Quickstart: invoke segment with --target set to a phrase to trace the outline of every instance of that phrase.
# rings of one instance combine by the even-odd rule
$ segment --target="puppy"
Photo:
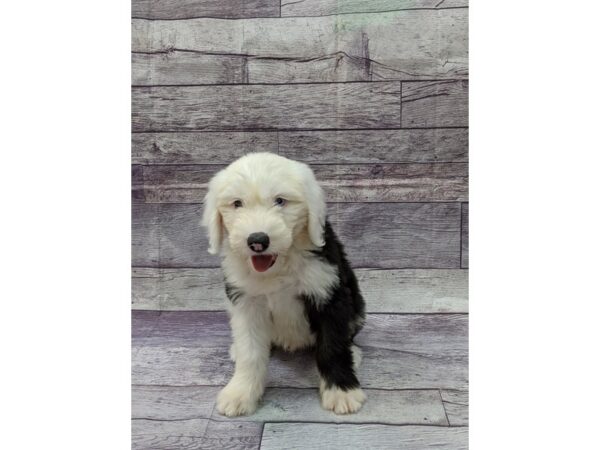
[[[365,307],[356,278],[347,260],[343,249],[326,217],[326,205],[323,192],[312,171],[307,165],[270,153],[252,153],[238,159],[211,179],[205,201],[202,221],[208,232],[210,254],[221,254],[233,339],[230,355],[235,362],[234,376],[218,395],[217,410],[228,417],[249,414],[255,410],[264,390],[271,344],[289,351],[315,346],[322,407],[338,414],[352,413],[358,410],[366,399],[355,373],[360,359],[360,351],[353,343],[353,339],[362,327],[365,317]]]

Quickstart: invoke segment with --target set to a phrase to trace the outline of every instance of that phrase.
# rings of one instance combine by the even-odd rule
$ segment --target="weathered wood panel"
[[[406,130],[364,130],[279,132],[279,153],[285,157],[310,163],[332,164],[337,163],[416,163],[439,162],[468,162],[468,129],[408,129]]]
[[[205,311],[225,309],[227,300],[224,290],[223,273],[221,269],[178,269],[156,268],[132,268],[132,308],[142,310],[201,310]]]
[[[250,152],[265,151],[273,152],[292,159],[310,163],[332,164],[351,163],[417,163],[440,162],[468,162],[468,129],[428,129],[309,131],[235,132],[137,133],[132,134],[132,163],[137,164],[229,164],[242,155]]]
[[[138,419],[132,421],[132,448],[142,450],[186,449],[211,450],[219,449],[228,450],[258,450],[260,446],[261,435],[263,427],[262,423],[230,421],[217,422],[207,419],[195,419],[179,421],[161,421]]]
[[[365,327],[358,335],[356,341],[363,351],[363,361],[357,373],[364,388],[387,389],[453,389],[466,390],[468,381],[468,339],[467,335],[468,319],[466,314],[430,314],[392,315],[379,314],[367,316]],[[147,331],[134,334],[132,345],[132,379],[134,384],[183,386],[190,385],[224,385],[232,375],[233,365],[228,354],[231,341],[227,316],[224,312],[172,311],[163,311],[158,318],[150,311],[133,311],[132,315],[137,317],[138,322],[147,320],[149,325],[141,328]],[[269,366],[268,387],[317,387],[319,382],[313,352],[307,351],[292,354],[274,350]]]
[[[444,269],[422,270],[416,269],[390,270],[357,269],[356,273],[367,307],[367,312],[386,313],[468,313],[468,271],[464,270]]]
[[[200,54],[183,51],[167,51],[159,54],[136,53],[132,54],[132,85],[154,85],[205,84],[247,83],[247,62],[245,57],[234,55],[220,55]]]
[[[247,61],[247,78],[249,83],[293,83],[316,82],[338,82],[371,81],[373,77],[371,61],[368,56],[368,49],[364,49],[368,44],[366,37],[362,48],[357,47],[356,51],[364,56],[353,56],[342,51],[315,57],[249,57]],[[388,76],[386,80],[398,80],[404,78],[400,76]],[[283,35],[281,39],[287,39]],[[294,48],[293,52],[298,51]]]
[[[351,263],[355,268],[363,267],[387,269],[392,268],[460,268],[460,203],[335,203],[328,206],[328,217],[346,248]],[[219,266],[219,259],[207,253],[207,238],[199,223],[202,211],[202,204],[133,204],[132,257],[133,266],[144,267],[181,267],[194,268]]]
[[[162,85],[221,84],[277,83],[370,81],[372,77],[367,59],[357,57],[352,57],[340,52],[316,58],[283,58],[255,57],[243,55],[213,54],[199,53],[195,51],[167,50],[163,52],[143,53],[134,53],[132,60],[132,84],[140,86]]]
[[[441,395],[446,413],[451,426],[464,426],[468,425],[469,401],[469,394],[467,391],[449,390],[442,390]]]
[[[161,386],[144,386],[134,385],[131,390],[132,400],[132,407],[131,418],[136,419],[165,420],[184,420],[210,418],[213,411],[217,395],[222,387],[218,386],[189,386],[183,387]]]
[[[468,125],[468,81],[460,81],[405,82],[402,83],[402,127],[435,127],[454,126],[463,127]]]
[[[282,0],[281,9],[281,17],[300,16],[317,16],[341,14],[390,11],[428,8],[432,9],[439,8],[468,7],[468,0],[358,0]]]
[[[134,20],[132,26],[132,48],[133,52],[158,53],[185,51],[190,54],[183,67],[179,58],[168,59],[154,58],[150,69],[163,73],[177,73],[177,78],[168,83],[205,84],[215,78],[212,74],[204,82],[200,71],[189,72],[189,78],[185,81],[185,68],[199,66],[206,55],[222,55],[227,58],[237,55],[246,59],[247,83],[284,83],[377,80],[463,79],[468,77],[468,10],[464,9],[419,10],[304,18],[229,20],[202,19],[175,21],[158,21]]]
[[[374,83],[271,85],[186,86],[170,87],[146,87],[134,88],[132,94],[132,125],[134,131],[237,130],[258,129],[346,128],[397,127],[400,122],[400,82],[395,82]]]
[[[331,450],[363,449],[424,450],[438,449],[443,450],[468,450],[468,428],[429,427],[417,426],[397,426],[366,424],[321,424],[299,423],[266,423],[261,442],[261,449],[266,450],[288,448],[296,448],[320,450],[325,448]]]
[[[160,133],[132,133],[132,163],[139,164],[228,164],[247,153],[262,151],[278,153],[278,132],[216,132]],[[449,143],[444,147],[452,147],[453,143]]]
[[[449,425],[438,390],[406,390],[394,391],[365,389],[368,400],[357,414],[345,416],[339,416],[321,408],[318,389],[267,388],[257,411],[251,415],[235,419],[242,421],[264,422],[277,421],[344,422],[368,422],[398,424]],[[134,386],[132,390],[133,417],[149,418],[155,420],[185,420],[201,418],[211,418],[215,420],[226,420],[212,406],[221,387],[202,386],[175,387],[171,386]]]
[[[417,202],[458,201],[467,200],[468,174],[468,163],[441,163],[429,164],[364,164],[342,165],[313,165],[312,169],[325,192],[327,201],[332,202]],[[204,198],[210,178],[225,166],[201,165],[153,165],[142,167],[142,183],[135,179],[133,185],[134,199],[148,203],[197,203]]]
[[[387,270],[357,269],[356,273],[366,304],[367,312],[390,313],[468,313],[468,271],[459,269],[423,269]],[[132,282],[132,308],[139,310],[202,310],[207,311],[224,309],[228,301],[224,292],[222,269],[178,269],[156,268],[134,268]]]
[[[465,202],[462,206],[461,216],[462,214],[461,225],[462,232],[461,239],[461,268],[469,268],[469,204]]]
[[[202,17],[231,18],[274,17],[280,17],[280,0],[132,0],[132,17],[148,19],[182,19]]]

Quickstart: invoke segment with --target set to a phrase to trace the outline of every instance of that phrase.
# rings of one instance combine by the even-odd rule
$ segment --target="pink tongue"
[[[260,272],[264,272],[269,269],[274,261],[273,255],[256,255],[251,257],[253,266],[256,271]]]

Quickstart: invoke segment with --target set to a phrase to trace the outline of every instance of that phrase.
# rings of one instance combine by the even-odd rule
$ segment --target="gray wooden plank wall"
[[[468,11],[467,0],[132,0],[132,431],[134,448],[440,448],[457,449],[467,447],[468,403]],[[338,417],[319,408],[318,379],[310,351],[292,355],[275,350],[270,365],[268,387],[260,408],[253,416],[227,419],[215,413],[215,395],[233,373],[228,354],[230,339],[219,259],[208,255],[205,234],[199,225],[202,198],[211,175],[240,156],[251,151],[268,151],[309,163],[326,191],[330,219],[345,244],[367,302],[367,324],[356,340],[364,351],[359,376],[369,399],[358,415]]]

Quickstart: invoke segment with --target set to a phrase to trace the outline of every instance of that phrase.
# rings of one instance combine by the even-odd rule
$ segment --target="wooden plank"
[[[209,84],[214,77],[202,78],[203,71],[185,72],[184,67],[199,67],[207,54],[230,58],[236,55],[246,59],[247,79],[248,83],[284,83],[443,79],[466,79],[468,75],[468,9],[415,10],[320,17],[298,18],[232,20],[201,19],[174,21],[132,20],[132,48],[133,52],[162,54],[183,51],[189,53],[184,66],[180,67],[182,60],[175,58],[168,60],[156,58],[153,67],[163,73],[177,73],[177,77],[168,83]],[[153,75],[148,72],[148,84]]]
[[[189,84],[212,84],[247,83],[247,62],[245,57],[234,55],[213,55],[199,54],[182,51],[168,51],[156,54],[136,53],[132,54],[132,85]]]
[[[283,58],[255,57],[243,55],[213,54],[199,53],[195,51],[180,51],[171,49],[163,52],[141,53],[132,53],[132,84],[137,86],[168,85],[220,84],[278,83],[371,81],[372,75],[364,58],[352,57],[340,52],[316,58]]]
[[[221,388],[220,386],[195,386],[183,387],[161,386],[144,386],[134,385],[131,390],[132,400],[132,409],[131,418],[136,419],[163,420],[186,420],[204,418],[210,418],[214,408],[216,397]]]
[[[278,132],[212,132],[204,133],[200,132],[178,133],[132,133],[132,164],[228,164],[247,153],[259,151],[278,152]],[[452,147],[453,143],[449,142],[445,147]]]
[[[266,423],[261,443],[261,450],[266,450],[288,448],[298,448],[319,450],[325,448],[332,450],[363,449],[384,449],[429,450],[433,448],[443,450],[468,450],[468,428],[431,427],[415,426],[396,426],[369,424],[322,424],[300,423]]]
[[[404,10],[426,8],[443,8],[468,7],[468,0],[447,0],[443,1],[437,0],[371,0],[367,1],[361,0],[304,0],[300,1],[292,0],[282,0],[281,9],[281,17],[306,16],[319,16],[340,14],[374,12]]]
[[[386,270],[358,269],[356,272],[360,287],[366,302],[368,312],[385,313],[468,313],[468,271],[452,269],[424,269]]]
[[[463,127],[468,125],[468,80],[460,81],[405,82],[402,86],[402,127],[437,127],[454,126]]]
[[[431,129],[363,130],[246,132],[196,132],[174,133],[132,133],[132,163],[148,165],[153,164],[228,164],[246,153],[260,151],[278,153],[288,158],[309,163],[333,164],[352,163],[403,163],[468,162],[468,129]]]
[[[386,269],[395,268],[460,268],[460,203],[335,203],[328,206],[328,216],[336,232],[344,244],[350,261],[355,268],[365,267]],[[202,204],[133,204],[132,265],[139,267],[163,267],[210,268],[219,266],[219,258],[209,255],[206,236],[199,223],[202,211]]]
[[[469,401],[469,395],[467,391],[451,390],[442,390],[441,395],[446,413],[451,426],[468,426]]]
[[[469,268],[469,203],[463,203],[461,213],[462,218],[461,221],[461,261],[461,268]]]
[[[274,0],[132,0],[132,17],[150,19],[182,19],[202,17],[233,18],[280,17],[280,0]]]
[[[379,83],[317,84],[291,85],[251,85],[152,87],[134,88],[132,94],[132,125],[135,132],[154,131],[215,130],[282,129],[373,128],[397,127],[400,122],[400,82]]]
[[[266,391],[260,409],[247,419],[264,422],[280,421],[343,422],[348,423],[383,422],[395,424],[448,425],[440,398],[439,393],[432,390],[403,390],[397,391],[366,389],[367,400],[358,413],[342,416],[336,415],[323,409],[320,404],[318,389],[283,389],[271,388]]]
[[[400,130],[354,130],[332,131],[303,131],[279,132],[280,154],[289,158],[309,163],[333,164],[348,163],[416,163],[439,162],[468,162],[468,129],[402,129]]]
[[[448,426],[448,422],[438,390],[404,390],[394,391],[365,389],[368,400],[357,414],[345,416],[338,416],[321,408],[318,389],[267,388],[257,411],[251,415],[236,419],[256,422],[285,421],[388,423],[401,425],[412,424]],[[220,387],[210,386],[190,386],[186,387],[162,386],[133,386],[132,391],[133,417],[150,418],[154,420],[177,420],[203,418],[211,418],[215,420],[227,420],[212,408]]]
[[[366,304],[367,312],[406,313],[468,313],[468,271],[459,269],[419,269],[387,270],[357,269],[356,273]],[[228,302],[224,290],[222,269],[178,269],[156,268],[134,268],[132,282],[132,308],[138,310],[163,310],[167,311],[186,310],[222,310]]]
[[[139,419],[132,421],[132,448],[141,450],[186,449],[200,449],[204,450],[225,449],[238,450],[242,449],[249,450],[259,450],[260,442],[263,425],[262,423],[230,421],[224,422],[217,422],[206,419],[195,419],[179,421],[160,421]]]
[[[132,194],[132,202],[145,202],[144,191],[137,188],[135,188],[144,182],[143,175],[143,166],[139,165],[133,164],[131,170]]]
[[[332,202],[414,202],[459,201],[468,199],[468,163],[437,163],[431,164],[421,163],[419,164],[385,164],[313,165],[313,170],[325,192],[327,201]],[[201,165],[153,165],[143,167],[142,183],[134,179],[134,200],[149,203],[197,203],[204,198],[210,178],[225,166]]]
[[[365,327],[358,335],[356,341],[363,351],[363,360],[358,372],[363,387],[375,389],[466,389],[468,373],[468,319],[466,314],[420,314],[400,315],[372,314],[367,316]],[[148,320],[145,334],[134,333],[132,344],[132,378],[134,384],[183,386],[196,385],[224,385],[232,375],[233,363],[229,357],[230,333],[227,315],[223,312],[163,311],[157,320],[149,311],[133,311],[132,315],[138,317],[137,321]],[[271,356],[267,386],[274,387],[316,388],[319,382],[313,353],[309,350],[292,354],[276,350]]]
[[[368,57],[368,51],[365,47],[368,41],[366,39],[361,50],[357,43],[355,52],[364,56],[354,56],[338,50],[333,53],[312,57],[297,57],[294,53],[289,57],[249,57],[247,61],[247,78],[249,83],[280,83],[335,82],[373,81],[373,73],[371,69],[371,61]],[[387,80],[401,79],[401,76],[388,76]],[[283,35],[280,39],[287,39]],[[292,52],[297,52],[294,48]]]
[[[214,269],[178,269],[156,268],[132,268],[132,308],[142,310],[225,310],[227,300],[224,290],[223,272],[220,268]]]

